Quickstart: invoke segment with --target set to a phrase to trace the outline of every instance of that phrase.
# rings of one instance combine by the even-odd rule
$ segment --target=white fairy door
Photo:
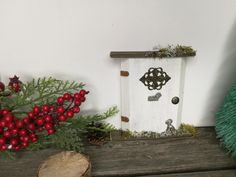
[[[128,129],[132,131],[149,131],[162,132],[166,130],[167,125],[165,124],[166,120],[171,119],[173,120],[172,125],[177,128],[181,123],[181,116],[183,97],[183,92],[185,69],[185,59],[179,58],[160,58],[162,59],[154,58],[126,58],[121,60],[121,121],[122,129]]]

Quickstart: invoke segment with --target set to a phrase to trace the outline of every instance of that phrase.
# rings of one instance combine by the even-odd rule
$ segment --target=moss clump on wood
[[[195,56],[196,54],[196,50],[194,50],[190,47],[189,46],[185,46],[177,45],[175,48],[176,57],[177,56],[186,57],[191,56]]]
[[[165,57],[169,58],[174,57],[188,57],[195,56],[196,54],[196,50],[195,50],[190,46],[185,46],[179,45],[175,46],[171,45],[166,46],[168,47],[156,47],[154,48],[155,52],[154,50],[150,55],[153,55],[153,57],[161,58]]]
[[[179,135],[187,135],[185,134],[189,135],[196,136],[197,132],[196,128],[194,126],[187,124],[181,124],[177,131]]]
[[[120,134],[122,139],[133,139],[146,138],[150,138],[154,139],[162,137],[182,136],[194,136],[194,138],[197,134],[197,130],[194,126],[187,124],[181,124],[179,128],[177,129],[175,134],[166,136],[161,136],[163,135],[157,132],[149,131],[136,132],[136,131],[133,132],[129,130],[124,131],[120,130]]]

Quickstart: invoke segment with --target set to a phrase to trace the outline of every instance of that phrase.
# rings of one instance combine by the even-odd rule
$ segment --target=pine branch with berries
[[[62,122],[55,133],[51,136],[46,137],[44,136],[39,137],[38,143],[31,144],[29,147],[29,150],[35,150],[44,149],[49,147],[53,147],[61,149],[78,151],[79,152],[83,152],[84,150],[84,140],[90,142],[96,140],[101,140],[102,138],[109,137],[109,134],[116,129],[113,125],[109,124],[104,121],[110,118],[119,112],[116,106],[110,108],[106,111],[104,113],[92,115],[75,115],[73,119],[69,119],[68,121],[64,122]]]
[[[14,76],[10,81],[6,87],[4,83],[0,82],[0,151],[6,154],[28,148],[32,144],[43,144],[46,139],[55,133],[62,123],[69,120],[74,117],[74,115],[80,112],[80,106],[86,99],[85,97],[89,92],[82,89],[85,84],[59,80],[52,78],[40,78],[37,80],[33,80],[25,84],[21,82],[17,76]]]
[[[19,77],[15,76],[9,80],[10,81],[6,87],[4,83],[0,82],[0,151],[9,154],[24,149],[37,149],[44,148],[47,146],[53,146],[70,150],[80,151],[83,145],[82,140],[92,122],[96,122],[101,121],[113,115],[117,112],[116,108],[109,109],[104,115],[82,116],[76,116],[80,111],[80,106],[86,100],[86,96],[89,92],[83,89],[84,84],[71,81],[64,81],[55,79],[51,77],[47,78],[41,78],[25,83],[19,80]]]

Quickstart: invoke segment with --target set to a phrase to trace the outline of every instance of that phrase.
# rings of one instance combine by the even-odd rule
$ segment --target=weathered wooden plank
[[[59,152],[59,150],[47,149],[45,150],[35,151],[31,151],[19,152],[17,155],[16,159],[12,160],[8,159],[0,159],[0,177],[36,177],[38,168],[39,168],[39,165],[51,155],[53,155]]]
[[[221,170],[219,171],[215,171],[201,172],[185,173],[173,174],[157,175],[141,176],[138,177],[236,177],[236,170]]]
[[[114,51],[110,52],[110,57],[113,58],[145,58],[149,57],[150,59],[150,56],[148,55],[150,52],[154,52],[152,51]]]
[[[167,174],[183,175],[181,177],[200,177],[195,175],[202,175],[201,177],[205,177],[211,176],[216,177],[221,177],[225,173],[225,177],[234,177],[236,171],[228,170],[229,169],[236,169],[236,164],[226,153],[220,146],[215,137],[213,129],[201,129],[197,137],[196,138],[190,137],[177,137],[154,139],[129,140],[127,141],[121,140],[110,142],[101,147],[95,146],[88,146],[86,150],[92,161],[92,173],[94,177],[136,176],[135,177],[142,175],[160,175],[156,177],[168,177]],[[48,149],[34,152],[25,151],[27,152],[20,152],[17,156],[16,160],[0,159],[0,177],[35,177],[39,165],[49,156],[59,152],[58,150]],[[169,177],[179,177],[181,176],[171,176]]]
[[[93,170],[92,174],[97,177],[105,177],[118,176],[133,176],[172,173],[181,173],[186,172],[228,169],[236,168],[236,164],[234,160],[232,160],[220,146],[215,138],[210,137],[192,138],[180,138],[175,138],[151,140],[121,141],[111,142],[99,148],[97,147],[88,147],[87,149],[93,163]]]
[[[157,53],[159,52],[157,51],[111,51],[110,53],[110,57],[113,58],[130,58],[134,59],[143,58],[159,58],[157,57],[161,55]],[[177,58],[175,57],[170,57],[173,58]],[[189,57],[184,57],[187,58]],[[160,57],[159,59],[161,59]]]

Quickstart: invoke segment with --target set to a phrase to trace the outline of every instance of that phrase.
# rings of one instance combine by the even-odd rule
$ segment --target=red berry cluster
[[[80,113],[80,107],[81,103],[85,101],[85,95],[90,92],[84,90],[80,90],[80,92],[74,94],[66,93],[62,96],[57,98],[57,103],[54,105],[47,105],[47,104],[40,106],[37,105],[33,107],[32,111],[27,113],[27,117],[21,119],[17,118],[8,110],[4,109],[0,110],[0,151],[4,151],[10,149],[17,151],[28,147],[30,142],[37,142],[38,138],[37,134],[44,131],[47,132],[47,136],[55,133],[55,129],[57,125],[66,120],[73,117],[75,113]]]

